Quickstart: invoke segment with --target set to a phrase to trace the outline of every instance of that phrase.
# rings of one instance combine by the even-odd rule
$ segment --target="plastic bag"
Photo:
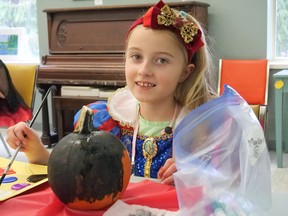
[[[271,180],[270,161],[263,130],[258,120],[253,111],[244,99],[230,87],[226,85],[222,96],[206,103],[189,113],[182,121],[175,130],[174,135],[174,154],[176,163],[177,171],[174,175],[175,184],[176,188],[181,215],[185,216],[224,215],[222,216],[255,215],[268,215],[268,211],[271,206]]]

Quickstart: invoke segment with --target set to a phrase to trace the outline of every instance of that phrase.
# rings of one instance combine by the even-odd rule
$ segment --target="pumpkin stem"
[[[90,133],[95,130],[94,126],[93,125],[93,110],[86,106],[83,106],[80,113],[78,121],[78,123],[75,128],[73,132],[75,133],[79,133],[83,134]]]

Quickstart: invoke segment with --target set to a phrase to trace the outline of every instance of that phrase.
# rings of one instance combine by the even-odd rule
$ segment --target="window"
[[[288,65],[288,24],[287,26],[288,18],[288,0],[268,0],[268,18],[267,20],[268,26],[267,30],[268,34],[267,52],[270,64],[269,64],[271,69],[287,69]]]
[[[4,61],[27,62],[39,62],[39,45],[38,40],[37,17],[36,0],[0,0],[0,58]]]
[[[276,17],[275,28],[275,48],[274,52],[275,58],[286,59],[288,60],[288,1],[286,0],[276,0],[276,9],[275,7],[276,14],[275,12]]]

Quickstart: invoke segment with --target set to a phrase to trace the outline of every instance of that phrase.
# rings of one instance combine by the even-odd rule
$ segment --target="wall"
[[[266,58],[267,50],[267,0],[212,0],[198,0],[209,4],[208,13],[208,23],[209,34],[211,38],[211,46],[214,56],[214,61],[217,67],[219,58],[252,59]],[[38,20],[40,52],[41,55],[48,54],[48,39],[46,14],[42,11],[45,9],[52,8],[81,7],[94,6],[94,0],[53,0],[43,1],[37,1],[38,15]],[[269,99],[269,139],[274,140],[274,120],[273,116],[274,108],[273,104],[274,96],[273,87],[270,80]],[[104,5],[136,4],[133,0],[103,0]],[[147,3],[154,3],[157,1],[151,0],[138,0],[137,4]],[[167,3],[174,1],[166,0]],[[37,104],[39,101],[39,94]],[[272,71],[271,76],[274,71]]]

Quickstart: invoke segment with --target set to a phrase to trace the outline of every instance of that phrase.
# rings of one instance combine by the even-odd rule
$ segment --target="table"
[[[102,216],[105,211],[80,211],[69,209],[62,204],[54,194],[49,186],[48,182],[47,182],[24,193],[20,196],[17,196],[3,202],[0,202],[1,215],[17,216],[21,215],[38,216],[44,216],[48,215],[59,216]],[[173,186],[162,184],[141,178],[137,179],[133,178],[122,197],[121,200],[128,204],[145,205],[154,208],[164,209],[175,212],[179,209],[176,190]],[[288,193],[272,193],[272,208],[268,211],[269,215],[286,216],[287,211]]]
[[[283,70],[279,72],[278,72],[273,75],[275,82],[274,84],[275,88],[275,125],[276,145],[276,149],[277,167],[282,169],[283,165],[283,155],[282,157],[283,149],[283,119],[284,115],[285,105],[283,102],[283,94],[288,92],[288,70]],[[285,145],[284,145],[286,152],[288,149],[288,133],[285,133],[285,139],[284,141]]]
[[[2,202],[0,202],[1,215],[17,216],[21,215],[38,216],[47,216],[51,215],[56,216],[102,216],[106,210],[98,211],[82,211],[70,209],[63,204],[59,200],[52,191],[48,183],[48,181],[28,191],[24,192],[21,196],[17,196]],[[164,184],[159,184],[159,183],[141,178],[141,180],[131,181],[121,198],[121,200],[128,204],[148,206],[152,208],[157,208],[175,212],[179,210],[176,191],[174,187]]]

